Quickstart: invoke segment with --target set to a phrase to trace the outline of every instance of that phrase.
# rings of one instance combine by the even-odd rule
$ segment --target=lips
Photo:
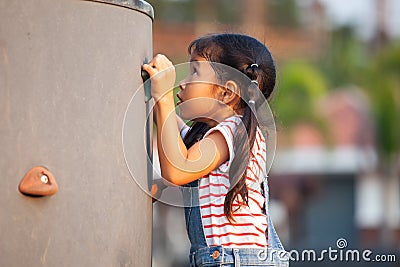
[[[179,94],[177,94],[177,98],[180,100],[177,102],[177,105],[179,105],[184,102]]]

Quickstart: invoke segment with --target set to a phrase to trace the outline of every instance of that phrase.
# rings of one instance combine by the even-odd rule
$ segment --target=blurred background
[[[277,151],[270,175],[271,215],[286,250],[321,249],[336,248],[336,241],[341,238],[346,239],[349,249],[370,249],[376,254],[396,254],[397,263],[360,263],[360,266],[400,266],[400,44],[400,1],[396,0],[180,0],[146,0],[154,7],[155,13],[153,32],[154,53],[165,53],[176,64],[188,61],[187,46],[193,39],[204,34],[219,32],[237,32],[254,36],[268,46],[275,58],[278,69],[277,93],[270,104],[276,116],[277,132]],[[153,267],[188,266],[189,245],[185,230],[183,209],[156,202],[154,206]],[[292,262],[290,266],[351,266],[356,263],[342,262]]]

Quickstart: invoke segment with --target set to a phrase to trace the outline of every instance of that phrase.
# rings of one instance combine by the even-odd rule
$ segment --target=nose
[[[179,83],[179,86],[181,90],[181,91],[185,89],[186,85],[186,79],[183,79],[185,80],[181,80]]]

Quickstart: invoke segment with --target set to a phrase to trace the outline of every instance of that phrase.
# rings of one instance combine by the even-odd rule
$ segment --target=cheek
[[[212,116],[216,111],[220,109],[220,107],[218,103],[219,102],[214,99],[206,98],[202,97],[204,98],[198,98],[189,100],[179,105],[180,116],[185,119],[190,120],[195,119],[201,117],[212,118]]]

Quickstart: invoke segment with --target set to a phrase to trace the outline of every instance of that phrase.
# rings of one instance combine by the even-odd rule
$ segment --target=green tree
[[[281,27],[294,28],[300,25],[299,20],[300,22],[299,16],[300,18],[299,12],[298,5],[296,0],[270,0],[265,2],[267,10],[267,16],[266,21],[270,24],[274,25],[276,27]]]
[[[353,83],[359,79],[359,75],[369,63],[370,59],[366,46],[359,40],[355,36],[353,28],[349,26],[343,26],[331,32],[331,42],[325,50],[325,52],[317,63],[318,67],[322,70],[331,87],[334,88]]]
[[[370,97],[376,124],[378,148],[380,153],[383,158],[383,167],[387,170],[392,169],[391,172],[395,172],[395,166],[391,167],[387,165],[395,165],[395,159],[399,156],[400,148],[400,44],[398,41],[377,53],[372,59],[365,71],[361,76],[360,82]]]
[[[327,85],[326,80],[322,73],[312,64],[303,61],[287,62],[279,69],[278,90],[272,105],[277,114],[277,121],[285,127],[289,127],[301,119],[316,123],[319,122],[318,116],[315,112],[315,107],[317,100],[325,94],[327,90]]]
[[[195,1],[191,0],[171,1],[173,0],[145,0],[153,6],[155,12],[155,16],[157,21],[163,21],[180,23],[181,22],[193,22],[195,18]]]
[[[352,28],[346,26],[336,30],[332,34],[332,40],[330,46],[325,50],[327,51],[318,64],[323,72],[329,83],[334,88],[349,84],[355,84],[364,90],[369,97],[375,122],[377,136],[376,140],[380,161],[380,168],[386,172],[390,172],[392,176],[397,172],[395,160],[399,156],[400,148],[400,56],[400,42],[394,42],[388,45],[379,47],[379,50],[373,49],[373,46],[359,40],[355,36]]]

